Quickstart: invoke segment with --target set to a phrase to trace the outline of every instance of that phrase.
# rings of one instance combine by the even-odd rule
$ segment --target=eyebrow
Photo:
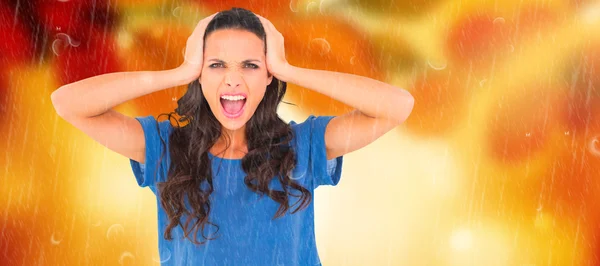
[[[257,59],[247,59],[243,61],[242,62],[242,63],[257,62],[261,63],[261,61]],[[220,59],[212,58],[213,59],[209,59],[208,62],[213,61],[221,63],[225,63],[224,61]]]

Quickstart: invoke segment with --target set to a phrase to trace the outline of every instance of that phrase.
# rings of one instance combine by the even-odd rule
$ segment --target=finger
[[[269,27],[270,21],[269,21],[265,18],[259,15],[256,15],[262,23],[264,28],[265,28]]]
[[[268,29],[268,28],[264,20],[262,20],[264,19],[259,17],[261,23],[265,31],[269,30]]]
[[[278,32],[276,28],[273,23],[268,20],[264,18],[263,17],[264,21],[265,19],[266,29],[267,27],[270,32]]]

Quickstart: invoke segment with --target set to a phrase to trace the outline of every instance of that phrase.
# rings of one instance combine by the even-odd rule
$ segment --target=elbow
[[[396,106],[400,107],[397,109],[396,120],[398,124],[401,124],[405,122],[408,118],[412,112],[414,105],[414,97],[410,94],[411,93],[405,92],[399,97],[399,102]]]
[[[64,97],[61,92],[61,88],[58,89],[51,93],[51,101],[54,108],[58,116],[59,116],[63,118],[68,114],[65,110],[64,101],[65,103]]]

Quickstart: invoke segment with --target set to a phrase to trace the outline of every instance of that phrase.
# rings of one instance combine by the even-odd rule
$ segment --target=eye
[[[215,65],[223,65],[220,63],[214,63],[210,65],[209,68],[215,68]]]
[[[250,63],[246,64],[246,66],[251,66],[249,67],[255,69],[259,68],[256,64],[255,64]]]

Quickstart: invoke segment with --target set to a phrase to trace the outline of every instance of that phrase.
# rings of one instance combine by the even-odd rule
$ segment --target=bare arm
[[[51,98],[57,113],[62,117],[66,119],[73,117],[79,118],[88,117],[92,117],[103,114],[112,108],[122,103],[160,90],[185,84],[191,82],[189,75],[187,75],[179,69],[170,69],[172,70],[154,71],[124,72],[110,73],[92,77],[69,84],[63,86],[52,93]]]
[[[408,91],[374,79],[352,74],[322,70],[316,70],[297,67],[290,65],[285,58],[284,37],[269,20],[259,16],[267,34],[267,46],[271,48],[267,52],[267,66],[270,72],[277,78],[323,94],[355,108],[355,110],[341,116],[334,117],[327,125],[325,133],[325,142],[327,159],[333,159],[363,147],[371,143],[387,132],[405,121],[412,111],[414,104],[414,98]]]
[[[308,88],[355,107],[355,110],[341,116],[334,117],[327,126],[325,134],[325,139],[327,154],[327,159],[333,159],[364,147],[373,142],[383,135],[402,123],[409,117],[414,105],[414,99],[408,91],[373,79],[356,75],[331,71],[307,69],[290,66],[288,71],[279,74],[286,80],[303,87]]]
[[[111,109],[114,107],[129,100],[157,91],[189,82],[191,75],[185,74],[183,68],[169,70],[157,71],[123,72],[105,74],[78,81],[61,87],[51,94],[51,99],[58,115],[77,128],[104,146],[118,153],[141,163],[145,163],[145,144],[144,133],[140,123],[134,118],[126,116]]]
[[[51,94],[51,100],[58,115],[106,147],[116,152],[144,164],[146,143],[142,126],[135,118],[129,117],[113,110],[112,108],[127,101],[164,89],[189,83],[200,76],[203,62],[203,37],[206,26],[216,13],[200,21],[187,41],[184,62],[181,66],[174,69],[157,71],[117,72],[92,77],[62,86]]]

